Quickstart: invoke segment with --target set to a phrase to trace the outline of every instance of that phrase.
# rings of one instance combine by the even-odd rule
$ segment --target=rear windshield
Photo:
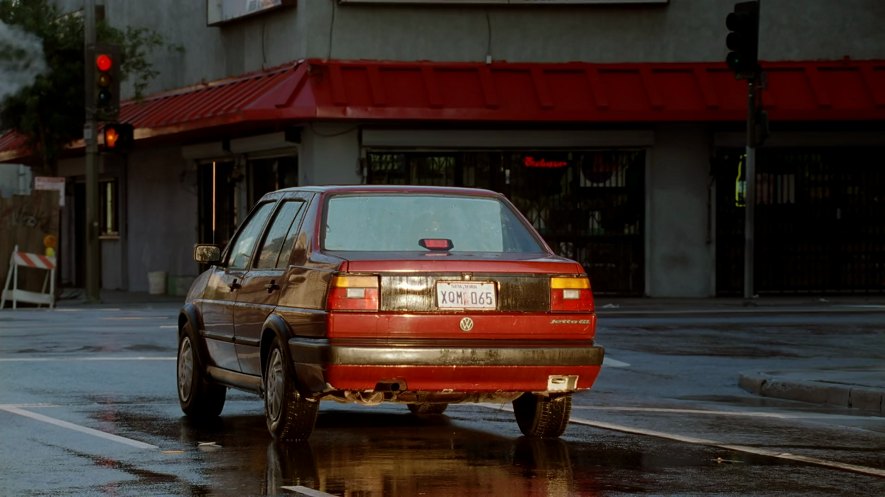
[[[432,249],[421,246],[438,247],[442,241],[451,248],[451,252],[501,252],[544,253],[543,249],[531,232],[506,204],[495,198],[411,194],[405,195],[389,195],[342,195],[332,197],[328,200],[323,238],[324,249],[331,251],[428,251]]]

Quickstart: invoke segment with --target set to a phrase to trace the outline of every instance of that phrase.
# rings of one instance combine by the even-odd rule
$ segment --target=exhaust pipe
[[[404,381],[400,380],[382,380],[377,383],[374,390],[376,392],[398,392],[406,390],[406,385]]]

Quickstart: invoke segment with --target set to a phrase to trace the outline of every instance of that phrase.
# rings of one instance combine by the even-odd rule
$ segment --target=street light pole
[[[744,270],[744,295],[745,303],[750,303],[754,297],[754,245],[756,192],[755,165],[756,139],[757,93],[760,89],[758,74],[748,78],[748,106],[746,139],[745,176],[745,227]]]
[[[93,57],[96,37],[95,0],[84,0],[84,12],[85,96],[84,100],[85,106],[84,140],[85,144],[86,200],[86,251],[85,271],[86,281],[86,297],[89,302],[96,303],[100,301],[100,255],[99,236],[98,160],[97,129],[93,95],[94,85]]]

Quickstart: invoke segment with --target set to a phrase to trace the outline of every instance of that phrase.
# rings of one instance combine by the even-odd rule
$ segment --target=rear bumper
[[[590,389],[598,374],[604,357],[604,349],[587,340],[573,341],[441,340],[424,343],[380,343],[371,340],[294,338],[288,341],[297,376],[302,387],[314,393],[332,390],[376,390],[379,384],[396,384],[398,389],[416,392],[434,391],[485,392],[518,391],[547,391],[551,389],[551,377],[569,378],[568,390]]]

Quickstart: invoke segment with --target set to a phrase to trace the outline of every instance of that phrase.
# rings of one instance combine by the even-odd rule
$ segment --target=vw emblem
[[[469,317],[465,317],[461,319],[460,324],[460,329],[465,332],[468,332],[472,330],[474,326],[474,321]]]

